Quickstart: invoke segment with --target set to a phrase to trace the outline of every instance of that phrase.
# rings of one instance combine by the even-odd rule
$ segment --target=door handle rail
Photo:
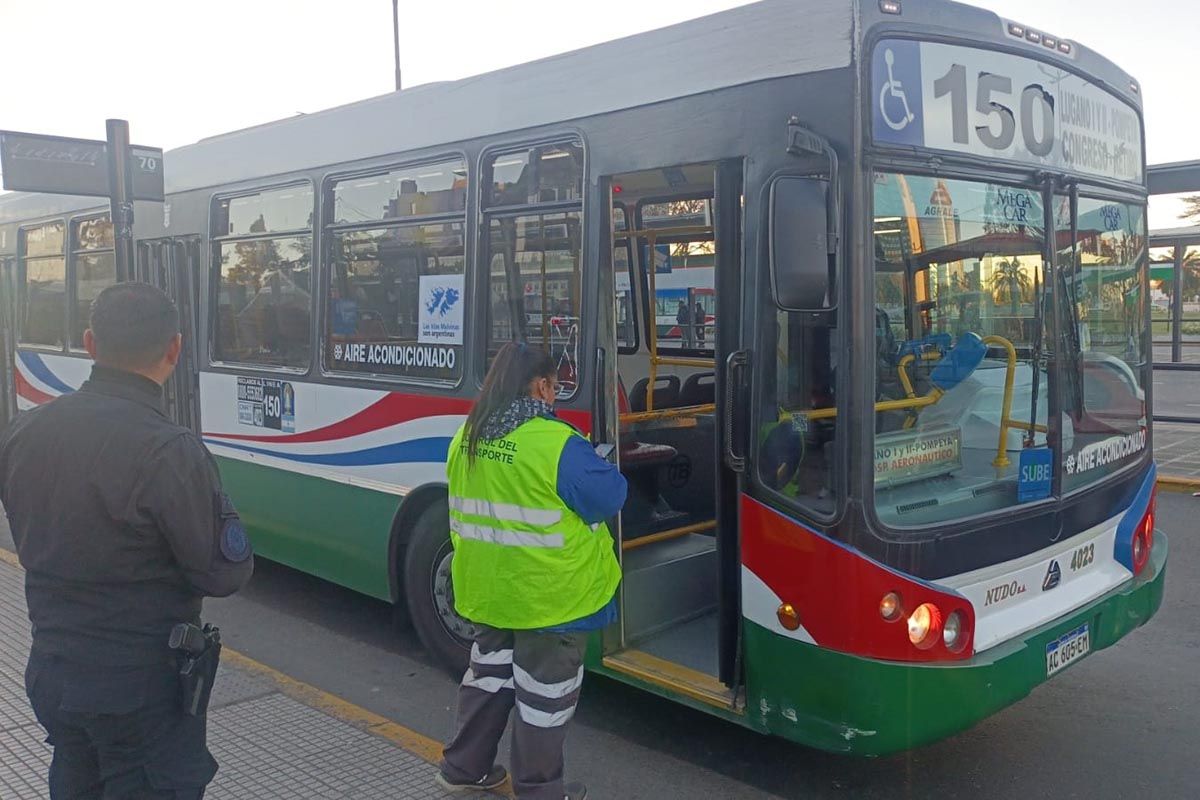
[[[725,360],[723,425],[724,429],[724,456],[726,464],[731,470],[740,473],[745,471],[746,457],[744,453],[739,454],[735,449],[735,441],[738,437],[735,428],[738,417],[745,419],[745,414],[737,414],[737,401],[743,375],[750,362],[749,350],[738,350],[730,354]]]

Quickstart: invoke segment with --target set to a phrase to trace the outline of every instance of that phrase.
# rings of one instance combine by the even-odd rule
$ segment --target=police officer
[[[596,454],[583,436],[552,414],[558,387],[556,362],[542,349],[512,342],[501,348],[483,385],[481,396],[450,446],[447,464],[451,536],[455,550],[452,568],[456,610],[477,628],[469,665],[459,690],[458,731],[446,750],[437,783],[451,790],[494,788],[506,780],[505,769],[492,764],[515,703],[516,709],[512,749],[513,787],[520,800],[582,800],[588,795],[583,784],[563,784],[563,744],[582,686],[584,652],[589,633],[616,621],[615,593],[621,576],[613,541],[604,521],[620,511],[626,496],[626,482],[614,466]]]
[[[146,284],[126,283],[107,288],[96,298],[83,344],[95,362],[90,378],[80,390],[19,416],[0,439],[0,490],[24,572],[33,643],[26,673],[27,695],[54,751],[48,782],[52,799],[200,799],[218,767],[207,748],[204,709],[184,710],[179,654],[168,647],[172,630],[178,623],[199,623],[203,596],[229,596],[247,582],[254,566],[251,549],[236,513],[222,490],[214,462],[196,435],[164,416],[162,386],[175,369],[181,348],[178,310],[164,293]]]

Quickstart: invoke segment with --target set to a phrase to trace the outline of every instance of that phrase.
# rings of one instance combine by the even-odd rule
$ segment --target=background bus
[[[423,87],[202,141],[166,155],[169,211],[138,207],[138,276],[166,287],[185,309],[189,358],[168,390],[171,413],[204,435],[260,554],[403,607],[435,657],[462,663],[469,626],[454,613],[444,473],[445,452],[499,346],[514,336],[548,347],[560,364],[560,414],[599,442],[614,442],[632,491],[616,527],[623,572],[620,622],[595,636],[588,668],[754,728],[825,749],[878,755],[960,731],[1151,618],[1161,601],[1168,540],[1154,531],[1141,94],[1129,75],[1082,45],[954,2],[892,4],[774,0],[456,83]],[[0,197],[8,405],[29,407],[79,387],[89,367],[78,347],[89,295],[115,278],[103,211],[91,201],[21,195]],[[702,330],[671,336],[682,298],[705,311]],[[613,66],[640,63],[635,81]]]

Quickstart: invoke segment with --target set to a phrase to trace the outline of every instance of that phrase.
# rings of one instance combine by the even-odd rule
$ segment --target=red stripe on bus
[[[14,370],[16,392],[19,396],[24,399],[39,405],[49,402],[55,398],[55,396],[43,392],[30,384],[19,369]]]
[[[904,618],[921,603],[930,602],[938,606],[944,617],[958,609],[974,620],[970,603],[960,595],[943,590],[892,569],[787,517],[759,502],[742,495],[742,555],[744,565],[753,572],[785,603],[791,604],[799,614],[801,624],[821,647],[872,658],[916,662],[955,660],[971,656],[970,642],[961,653],[952,653],[940,644],[928,650],[917,649],[909,640]],[[881,598],[890,591],[901,594],[903,613],[891,621],[884,620],[879,611]]]
[[[300,433],[270,436],[205,432],[204,436],[216,437],[227,440],[293,444],[326,442],[355,436],[405,422],[433,416],[467,414],[473,403],[462,399],[390,393],[353,416],[329,425]]]
[[[227,440],[279,444],[319,443],[333,441],[367,433],[401,423],[434,416],[453,415],[467,415],[474,403],[466,399],[390,393],[355,415],[323,427],[299,433],[274,436],[204,432],[204,436]],[[563,410],[558,415],[587,434],[591,428],[591,415],[590,411]]]

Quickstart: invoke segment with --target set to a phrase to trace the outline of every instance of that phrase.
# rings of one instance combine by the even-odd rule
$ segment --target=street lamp
[[[398,8],[399,0],[392,0],[393,12],[394,52],[395,70],[395,87],[396,91],[400,91],[402,87],[400,59],[399,24],[399,15]]]

